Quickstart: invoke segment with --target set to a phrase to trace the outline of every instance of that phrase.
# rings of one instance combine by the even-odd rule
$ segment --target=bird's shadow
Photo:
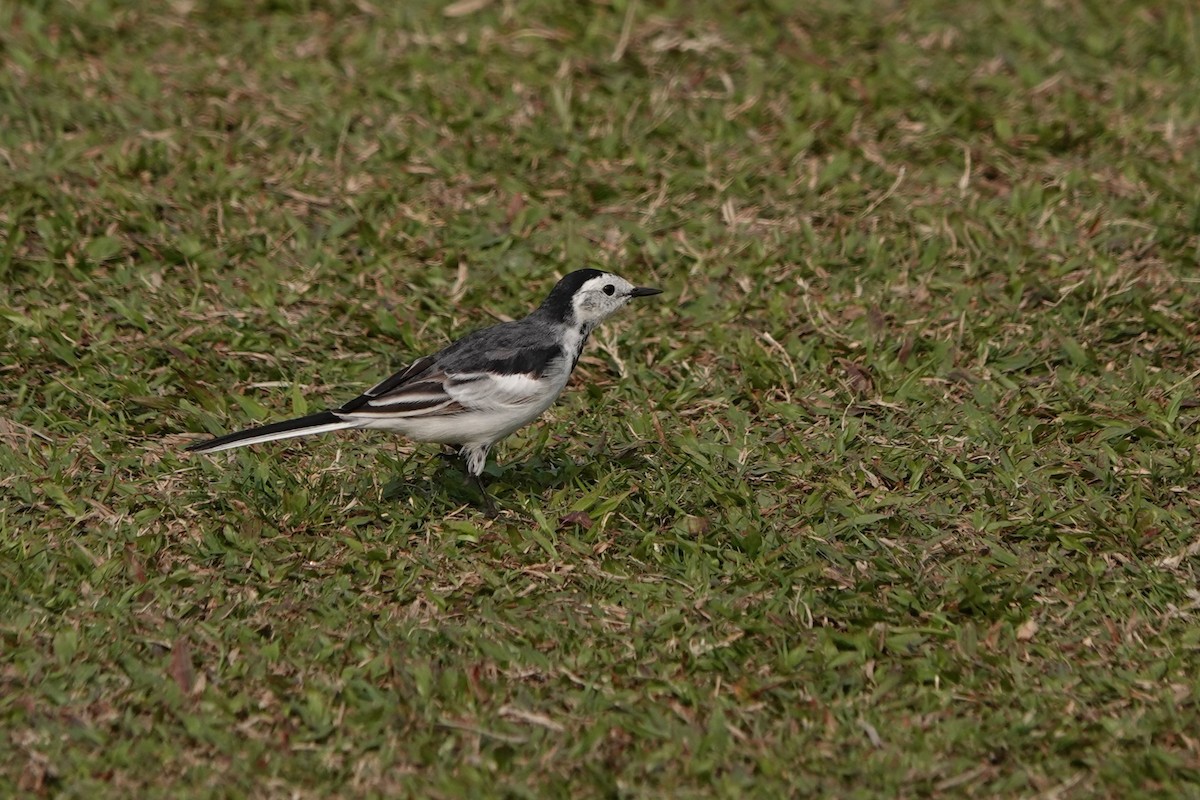
[[[502,510],[519,511],[520,500],[531,495],[540,495],[578,481],[588,484],[598,479],[594,462],[579,464],[566,456],[551,459],[540,453],[523,462],[489,463],[483,474],[483,481],[489,494]],[[383,502],[403,500],[416,493],[423,494],[431,509],[441,505],[469,505],[482,509],[486,503],[469,477],[461,460],[456,453],[443,452],[432,456],[412,469],[403,468],[384,484],[381,496]]]

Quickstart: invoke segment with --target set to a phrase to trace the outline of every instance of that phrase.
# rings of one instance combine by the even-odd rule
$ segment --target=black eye
[[[603,287],[603,292],[607,295],[612,296],[615,292],[615,288],[613,284],[608,284]]]

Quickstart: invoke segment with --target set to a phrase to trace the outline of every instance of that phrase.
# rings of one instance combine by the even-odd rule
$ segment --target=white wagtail
[[[189,451],[212,452],[287,438],[353,428],[396,430],[415,441],[458,445],[469,474],[483,496],[489,514],[495,515],[494,505],[480,478],[490,446],[539,417],[564,389],[592,330],[632,298],[660,294],[660,289],[636,287],[619,276],[594,269],[580,269],[563,277],[537,309],[521,320],[497,324],[469,334],[432,355],[425,356],[336,409],[225,435],[187,447]]]

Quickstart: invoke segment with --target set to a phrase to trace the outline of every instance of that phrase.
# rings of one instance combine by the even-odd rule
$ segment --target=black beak
[[[664,292],[661,289],[645,287],[635,287],[630,292],[630,297],[639,297],[656,295]]]

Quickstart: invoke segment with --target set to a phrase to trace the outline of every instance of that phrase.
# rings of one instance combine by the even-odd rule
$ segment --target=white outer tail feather
[[[318,434],[351,428],[359,427],[360,423],[356,421],[341,421],[336,423],[330,423],[247,438],[213,447],[198,450],[198,452],[210,453],[273,441]]]

